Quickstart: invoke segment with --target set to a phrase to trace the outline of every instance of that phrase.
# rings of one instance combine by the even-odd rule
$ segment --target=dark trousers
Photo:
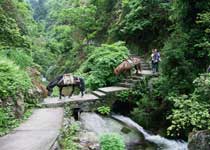
[[[152,60],[152,72],[155,73],[159,72],[159,67],[158,62],[153,62]]]

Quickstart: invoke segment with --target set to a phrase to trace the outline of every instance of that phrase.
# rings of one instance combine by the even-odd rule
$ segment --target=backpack
[[[157,52],[153,55],[153,58],[154,62],[159,62],[160,60],[160,54],[161,53]]]

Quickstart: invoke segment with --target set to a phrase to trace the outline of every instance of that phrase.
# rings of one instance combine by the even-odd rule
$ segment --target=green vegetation
[[[22,95],[27,95],[28,90],[32,85],[29,76],[16,65],[12,62],[6,59],[2,58],[1,57],[0,64],[0,91],[1,99],[4,101],[6,101],[8,97],[11,97],[15,99],[18,95],[20,93],[24,94]]]
[[[59,142],[60,142],[61,146],[62,149],[67,150],[78,150],[78,144],[74,142],[75,136],[76,136],[78,131],[79,131],[79,125],[76,123],[74,123],[70,125],[62,131],[62,136]]]
[[[209,99],[209,74],[204,74],[210,63],[210,2],[205,0],[196,1],[192,0],[115,0],[30,0],[26,1],[20,0],[0,0],[0,74],[0,107],[1,125],[6,126],[8,117],[13,110],[4,103],[15,105],[16,100],[20,98],[24,99],[24,105],[31,106],[36,102],[29,97],[28,90],[33,87],[25,69],[36,66],[42,74],[49,80],[61,74],[70,72],[84,77],[88,89],[92,90],[102,86],[108,86],[112,85],[121,79],[114,76],[113,70],[123,59],[127,58],[129,54],[137,54],[146,58],[150,59],[151,49],[156,48],[161,51],[162,60],[160,66],[161,73],[158,78],[142,80],[133,90],[119,94],[119,100],[131,102],[135,107],[129,115],[147,129],[151,128],[155,130],[164,129],[168,129],[168,133],[172,136],[187,137],[192,130],[197,130],[209,128],[210,103]],[[159,127],[155,127],[158,123]]]
[[[102,135],[100,139],[100,144],[101,150],[125,150],[125,144],[122,137],[119,135],[115,133],[109,133]]]
[[[128,50],[124,45],[124,43],[120,42],[118,42],[111,45],[105,44],[100,47],[95,48],[90,54],[90,55],[86,61],[82,64],[79,70],[79,71],[85,79],[86,83],[87,86],[92,89],[96,89],[96,88],[105,86],[110,85],[111,85],[117,81],[117,79],[114,74],[113,71],[116,66],[116,64],[118,64],[124,59],[128,56]]]
[[[6,106],[8,107],[2,108],[0,108],[0,136],[2,136],[8,133],[9,133],[10,130],[14,128],[19,126],[19,124],[23,122],[25,120],[32,114],[32,110],[30,109],[26,109],[28,110],[24,113],[22,118],[21,119],[17,119],[17,118],[14,114],[12,107]]]
[[[33,105],[36,101],[34,101],[28,92],[28,89],[32,88],[32,84],[30,79],[28,75],[16,65],[11,61],[7,59],[2,57],[0,61],[0,93],[1,97],[0,98],[1,102],[0,113],[0,135],[2,135],[6,133],[11,129],[17,126],[21,121],[22,120],[18,119],[20,114],[17,114],[19,113],[14,111],[14,110],[17,106],[18,101],[24,101],[26,110]],[[26,112],[26,116],[28,116],[27,110]],[[25,118],[25,115],[22,117],[21,118]]]
[[[102,107],[98,107],[97,110],[100,114],[105,115],[109,115],[111,110],[110,107],[106,106],[100,106]]]
[[[22,120],[26,118],[31,114],[30,109],[36,105],[38,97],[34,97],[33,93],[29,91],[33,89],[33,86],[30,78],[26,71],[27,68],[36,65],[33,61],[31,48],[32,44],[29,37],[32,37],[33,33],[32,34],[33,29],[36,25],[32,17],[32,13],[27,3],[23,1],[15,0],[1,0],[0,3],[0,117],[0,135],[7,133],[13,128],[18,126]]]
[[[168,129],[169,134],[175,134],[179,135],[183,133],[180,132],[185,132],[186,134],[191,131],[193,130],[210,129],[210,122],[209,118],[210,118],[209,110],[210,106],[209,102],[210,98],[210,74],[204,74],[194,80],[195,87],[196,87],[193,93],[189,96],[185,95],[178,97],[177,96],[168,98],[174,102],[174,107],[172,110],[172,114],[167,117],[172,121],[172,124]]]

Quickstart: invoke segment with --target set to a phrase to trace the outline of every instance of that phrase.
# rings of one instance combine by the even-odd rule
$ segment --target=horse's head
[[[52,96],[51,95],[53,91],[53,89],[48,86],[47,85],[48,96]]]
[[[114,69],[114,73],[117,77],[118,76],[120,72],[118,68],[116,68]]]

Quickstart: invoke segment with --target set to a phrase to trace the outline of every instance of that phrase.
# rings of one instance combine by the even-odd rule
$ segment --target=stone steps
[[[118,86],[113,86],[109,87],[106,87],[97,89],[99,90],[99,91],[107,94],[108,93],[112,93],[121,91],[125,90],[127,90],[129,89],[124,87]]]
[[[118,86],[129,88],[130,88],[134,87],[134,83],[122,82],[123,83],[119,83]]]
[[[2,137],[0,137],[0,149],[3,150],[50,150],[51,148],[55,143],[59,135],[59,132],[62,126],[63,120],[63,115],[64,111],[63,108],[44,108],[40,109],[36,109],[28,120],[20,125],[21,126],[15,129],[10,133]]]
[[[123,79],[123,82],[131,83],[135,83],[139,81],[138,79],[128,78],[127,79]]]
[[[101,98],[106,96],[106,94],[100,91],[96,90],[97,91],[92,91],[91,93],[96,96]]]

